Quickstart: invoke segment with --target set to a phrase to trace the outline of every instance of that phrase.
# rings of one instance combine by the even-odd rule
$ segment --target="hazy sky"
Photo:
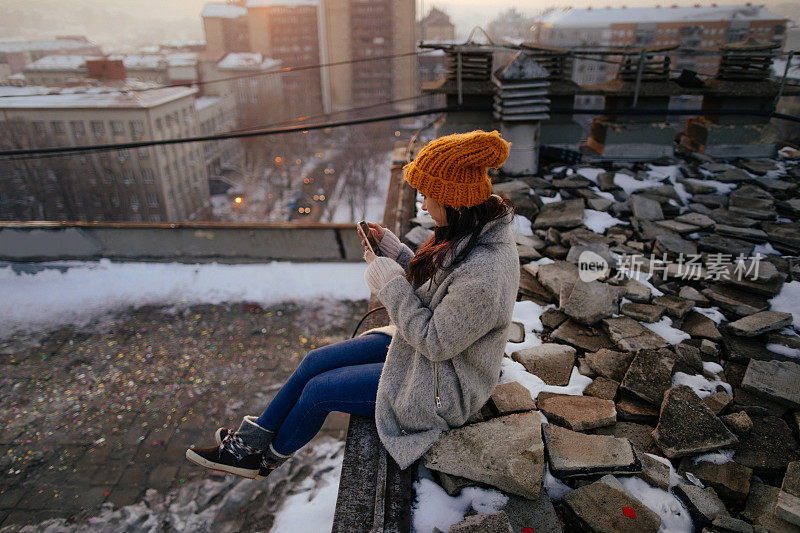
[[[0,0],[0,39],[7,40],[50,38],[56,35],[85,35],[102,46],[128,44],[154,44],[173,39],[203,39],[200,13],[207,0]],[[475,25],[484,25],[501,12],[513,6],[524,15],[532,16],[549,7],[571,7],[640,6],[653,6],[660,3],[664,6],[671,4],[691,5],[706,0],[665,0],[660,2],[641,0],[603,0],[599,2],[587,0],[417,0],[417,14],[428,12],[433,5],[449,14],[457,29],[457,38],[464,38]],[[733,1],[717,0],[719,4],[734,3],[742,4],[748,0]],[[774,0],[766,5],[785,4],[785,0]]]

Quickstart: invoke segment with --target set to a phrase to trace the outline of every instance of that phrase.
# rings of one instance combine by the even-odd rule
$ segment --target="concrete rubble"
[[[658,531],[665,508],[638,498],[626,480],[641,482],[674,495],[696,531],[800,531],[800,339],[796,327],[800,314],[800,201],[796,201],[800,172],[799,159],[715,161],[704,155],[686,154],[647,163],[611,163],[551,167],[536,177],[517,177],[498,188],[524,208],[518,212],[531,223],[517,239],[521,268],[518,298],[544,306],[537,329],[512,330],[513,342],[537,341],[505,355],[545,382],[544,390],[534,390],[525,380],[499,384],[481,421],[471,425],[475,434],[446,432],[425,463],[430,468],[493,486],[521,501],[534,495],[554,501],[563,530],[626,531]],[[524,488],[514,484],[498,452],[516,445],[513,468],[526,472]],[[539,413],[546,419],[540,435],[520,423],[492,422],[522,416],[538,427]],[[542,490],[543,478],[559,480],[565,495]],[[587,382],[578,390],[569,377],[576,375]],[[542,460],[548,462],[545,475],[538,475]],[[620,512],[624,507],[637,517],[635,521]],[[525,526],[508,513],[514,528]]]

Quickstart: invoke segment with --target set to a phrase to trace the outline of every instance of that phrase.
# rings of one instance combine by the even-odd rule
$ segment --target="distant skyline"
[[[200,13],[207,0],[173,0],[166,2],[159,0],[74,0],[68,3],[61,0],[32,0],[25,2],[18,0],[0,0],[0,12],[5,13],[0,23],[0,40],[23,40],[53,37],[57,35],[83,35],[111,51],[132,51],[134,47],[174,40],[203,40],[203,34]],[[416,0],[418,18],[435,6],[446,12],[456,26],[456,39],[465,39],[473,27],[486,25],[501,12],[513,7],[526,16],[533,16],[548,8],[558,7],[593,8],[633,6],[657,6],[659,1],[607,1],[598,3],[587,0],[547,0],[522,2],[511,0]],[[778,14],[798,19],[800,15],[800,7],[796,4],[778,1],[764,3]],[[659,3],[665,8],[671,4],[686,5],[696,4],[697,0],[668,0]],[[717,0],[719,4],[743,4],[746,2]],[[159,18],[155,19],[149,14],[159,13]]]

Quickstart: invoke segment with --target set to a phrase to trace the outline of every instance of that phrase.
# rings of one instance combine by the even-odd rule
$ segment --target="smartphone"
[[[376,256],[382,256],[378,244],[371,233],[366,221],[363,220],[357,223],[357,228],[363,239],[365,239],[369,248]]]

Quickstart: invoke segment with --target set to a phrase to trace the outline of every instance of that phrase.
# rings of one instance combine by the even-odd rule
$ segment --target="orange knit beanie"
[[[443,205],[458,209],[462,207],[472,207],[485,201],[491,196],[491,181],[487,173],[487,167],[500,168],[508,157],[510,143],[501,138],[498,131],[486,132],[479,129],[468,133],[454,134],[441,137],[430,142],[420,151],[415,160],[404,167],[404,178],[413,187],[426,196]]]

